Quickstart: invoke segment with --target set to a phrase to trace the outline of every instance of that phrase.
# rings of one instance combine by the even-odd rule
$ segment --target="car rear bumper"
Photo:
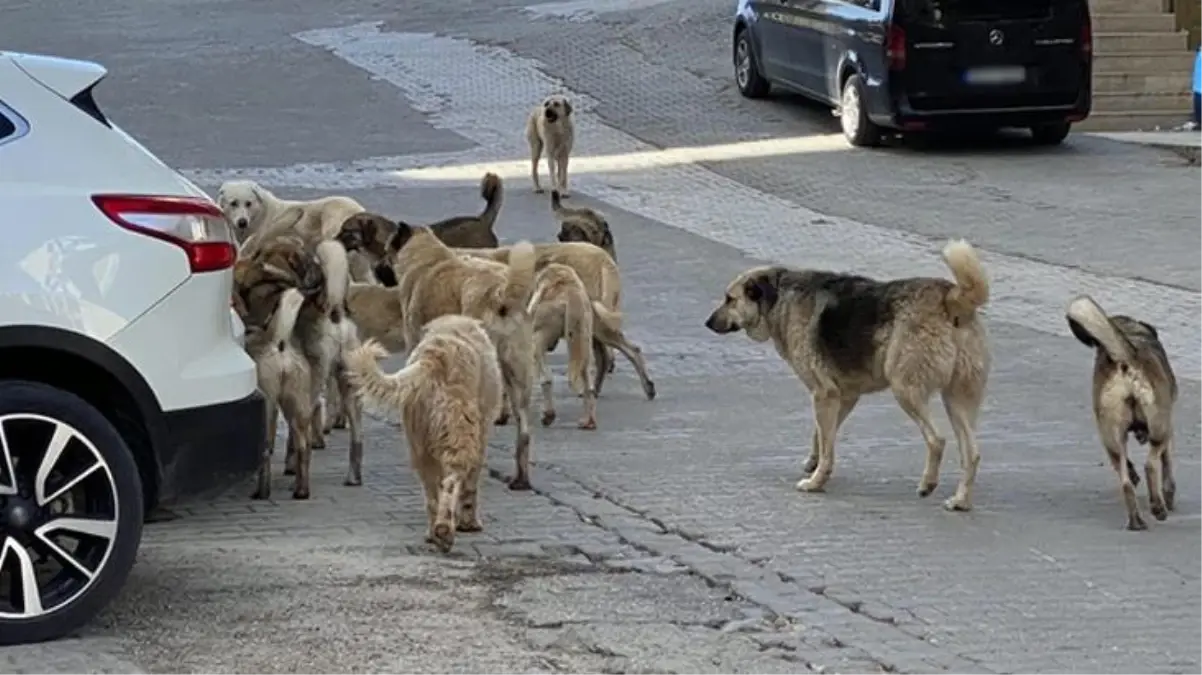
[[[917,130],[952,127],[980,127],[984,128],[1023,127],[1060,122],[1078,122],[1088,117],[1091,110],[1091,94],[1087,90],[1079,95],[1077,101],[1069,105],[994,108],[973,108],[930,110],[915,110],[904,97],[889,110],[876,111],[869,116],[876,125],[905,130]]]
[[[266,407],[263,395],[258,390],[240,400],[173,411],[165,413],[167,431],[165,446],[159,449],[162,480],[159,495],[159,504],[175,502],[182,499],[207,496],[228,489],[252,475],[258,468],[266,437]]]

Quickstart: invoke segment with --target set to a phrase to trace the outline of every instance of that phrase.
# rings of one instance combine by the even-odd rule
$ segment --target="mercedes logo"
[[[994,46],[1001,46],[1004,41],[1004,33],[998,29],[991,29],[988,35],[989,43]]]

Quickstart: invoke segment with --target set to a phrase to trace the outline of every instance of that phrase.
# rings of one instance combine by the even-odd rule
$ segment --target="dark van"
[[[982,129],[1025,126],[1039,143],[1058,144],[1067,136],[1072,123],[1086,119],[1091,107],[1092,37],[1087,0],[739,0],[734,27],[734,65],[737,85],[744,97],[764,97],[774,85],[832,105],[840,116],[843,133],[853,146],[872,146],[879,142],[883,129],[921,131],[952,127]]]

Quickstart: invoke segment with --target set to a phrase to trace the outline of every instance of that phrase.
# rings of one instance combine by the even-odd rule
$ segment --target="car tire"
[[[759,66],[747,29],[743,28],[737,32],[734,43],[733,58],[736,84],[742,96],[752,99],[764,98],[770,93],[771,87],[770,82],[762,76]]]
[[[113,425],[94,407],[73,393],[41,383],[19,380],[0,380],[0,645],[32,643],[65,637],[93,619],[122,589],[133,566],[141,538],[144,506],[140,473],[129,447]],[[33,594],[18,580],[38,571],[37,566],[42,564],[44,577],[34,577]]]
[[[1031,132],[1034,142],[1039,145],[1053,146],[1061,144],[1068,135],[1071,129],[1071,123],[1067,122],[1055,122],[1031,127]]]
[[[849,143],[855,147],[874,147],[880,144],[881,138],[881,129],[869,119],[865,104],[864,87],[861,77],[857,74],[852,74],[844,82],[840,97],[840,121],[842,132]]]

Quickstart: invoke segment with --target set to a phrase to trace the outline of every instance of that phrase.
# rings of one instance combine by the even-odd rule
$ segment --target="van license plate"
[[[967,84],[974,85],[994,85],[1015,84],[1023,82],[1026,78],[1026,69],[1022,66],[1000,66],[998,67],[984,67],[968,69],[964,74],[964,79]]]

